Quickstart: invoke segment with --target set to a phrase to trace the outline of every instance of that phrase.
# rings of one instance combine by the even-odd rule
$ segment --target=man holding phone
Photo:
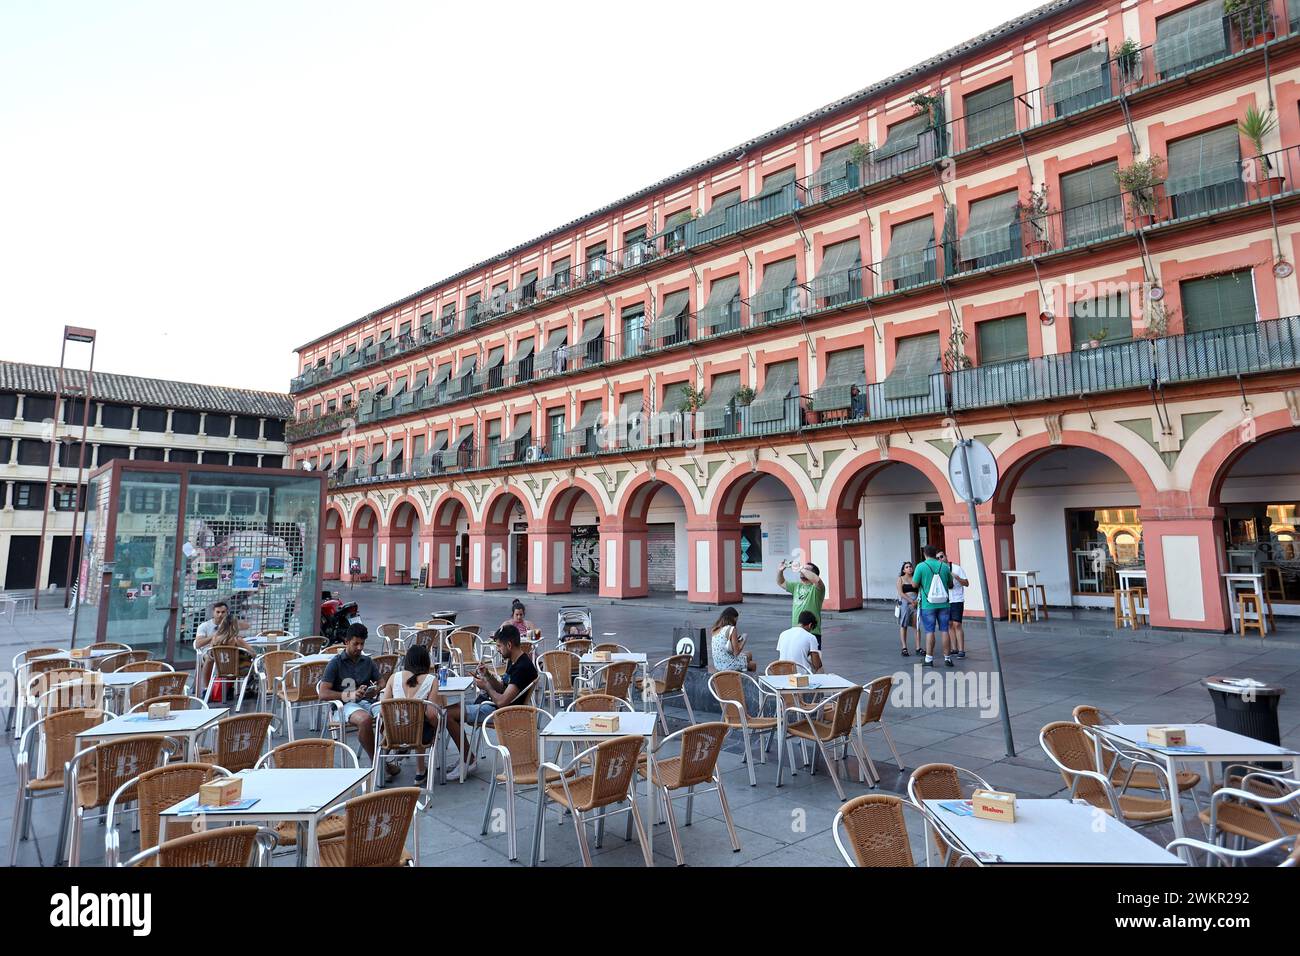
[[[340,701],[344,703],[343,720],[357,727],[360,744],[373,761],[374,749],[373,718],[381,688],[380,676],[377,665],[364,652],[368,631],[364,624],[358,622],[350,625],[343,649],[327,665],[317,688],[319,698],[324,701]]]
[[[812,632],[816,640],[819,651],[822,646],[822,634],[821,630],[822,608],[826,587],[819,575],[819,569],[815,564],[783,560],[778,568],[777,583],[793,596],[791,627],[798,627],[801,614],[806,611],[811,612],[817,620]],[[797,579],[793,581],[786,580],[786,568],[792,569]]]
[[[503,677],[497,678],[490,673],[485,662],[480,663],[474,674],[474,681],[480,693],[476,702],[465,706],[463,715],[459,705],[449,706],[446,712],[448,736],[456,741],[461,739],[460,724],[464,723],[467,729],[479,726],[493,710],[513,704],[536,680],[538,673],[533,661],[523,648],[519,629],[513,623],[505,623],[493,635],[498,655],[507,663]],[[466,763],[466,774],[473,772],[476,766],[474,755],[465,752],[462,756]],[[464,736],[468,749],[471,733]]]

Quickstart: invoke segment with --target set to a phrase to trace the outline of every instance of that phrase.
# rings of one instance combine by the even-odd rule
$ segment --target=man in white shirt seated
[[[799,614],[797,625],[782,632],[778,637],[777,652],[779,660],[795,662],[804,666],[809,672],[816,673],[822,670],[822,661],[814,632],[817,626],[817,617],[813,612],[805,610]]]
[[[196,651],[205,648],[220,631],[226,618],[230,613],[228,605],[225,601],[219,601],[213,604],[212,618],[200,624],[196,630],[194,645]],[[242,619],[236,622],[241,633],[249,628],[249,623]]]

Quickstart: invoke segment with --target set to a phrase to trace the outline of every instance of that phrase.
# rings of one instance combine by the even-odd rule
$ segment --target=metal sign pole
[[[976,507],[974,484],[971,474],[968,450],[971,440],[965,439],[958,442],[963,472],[967,479],[969,493],[964,496],[967,502],[980,586],[993,661],[998,677],[1001,721],[1003,727],[1006,756],[1014,758],[1015,752],[1002,668],[996,634],[995,619],[992,611]]]

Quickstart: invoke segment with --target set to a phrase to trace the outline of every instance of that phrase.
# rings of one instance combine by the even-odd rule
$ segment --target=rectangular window
[[[966,148],[971,148],[995,141],[1016,132],[1016,120],[1013,81],[1008,80],[967,95],[964,99]]]
[[[400,324],[398,332],[399,338],[407,337],[411,334],[412,324],[409,320]]]
[[[1272,602],[1300,603],[1300,528],[1300,505],[1295,501],[1264,501],[1224,505],[1228,572],[1262,573]]]
[[[1018,192],[1012,191],[1003,194],[975,201],[970,204],[967,228],[960,241],[960,258],[966,268],[978,269],[1013,260],[1021,255],[1021,224],[1018,218]]]
[[[585,254],[585,262],[587,279],[598,278],[606,274],[609,270],[610,265],[607,255],[606,243],[601,242],[587,248]]]
[[[1096,509],[1066,510],[1070,569],[1074,593],[1111,595],[1120,585],[1119,574],[1129,568],[1141,568],[1144,562],[1143,529],[1136,506]]]
[[[135,455],[135,460],[150,461],[164,461],[165,449],[158,447],[137,447]]]
[[[14,484],[14,508],[20,510],[42,510],[44,502],[45,485],[40,483],[28,482],[19,482]]]
[[[51,448],[50,443],[33,438],[26,438],[18,441],[17,460],[19,465],[36,466],[43,466],[48,465]]]
[[[880,274],[886,285],[885,292],[892,292],[935,280],[937,276],[937,260],[934,219],[931,215],[893,226],[887,253],[881,267]]]
[[[104,403],[102,407],[102,426],[106,428],[121,429],[131,429],[134,417],[132,406],[110,403]]]
[[[1161,78],[1183,73],[1220,58],[1229,51],[1228,24],[1224,19],[1224,0],[1209,0],[1207,2],[1184,8],[1156,21],[1156,38],[1154,49],[1156,70]]]
[[[174,434],[197,435],[199,431],[200,413],[191,411],[175,410],[172,415],[172,429]]]
[[[626,357],[635,355],[640,353],[643,343],[645,316],[645,306],[641,303],[623,309],[621,315],[622,355]]]
[[[1023,314],[979,322],[976,327],[977,339],[978,362],[982,365],[1026,359],[1029,355],[1026,318]]]
[[[1252,270],[1243,269],[1232,272],[1193,280],[1186,280],[1179,283],[1185,331],[1190,333],[1207,331],[1251,324],[1257,320]]]
[[[1167,150],[1168,164],[1166,191],[1170,198],[1174,217],[1194,215],[1242,202],[1245,198],[1245,186],[1242,176],[1239,134],[1235,126],[1224,126],[1170,143]]]
[[[1121,291],[1110,295],[1073,302],[1071,306],[1071,341],[1075,349],[1094,340],[1102,344],[1130,341],[1132,337],[1132,326],[1127,295]]]
[[[1044,94],[1046,102],[1052,106],[1057,117],[1088,108],[1109,99],[1111,95],[1111,79],[1108,59],[1109,53],[1106,47],[1095,48],[1091,46],[1052,62],[1051,81],[1047,84]]]
[[[1062,175],[1060,179],[1060,191],[1065,245],[1090,242],[1118,234],[1124,230],[1124,207],[1117,179],[1118,161],[1109,161],[1084,169]]]

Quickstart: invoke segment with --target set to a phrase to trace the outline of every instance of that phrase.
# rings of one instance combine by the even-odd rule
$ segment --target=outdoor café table
[[[466,696],[472,692],[477,692],[473,677],[449,675],[446,684],[438,683],[435,688],[435,692],[442,697],[456,697],[461,710],[462,719],[465,711]],[[438,729],[439,739],[435,751],[438,761],[437,777],[441,785],[446,783],[445,764],[443,760],[445,745],[442,735],[446,734],[446,720],[440,720]],[[463,719],[458,721],[459,733],[458,746],[461,757],[459,765],[459,782],[463,784],[466,779],[466,770],[464,756],[465,734],[465,724]]]
[[[540,734],[543,760],[547,759],[545,750],[547,742],[564,743],[598,742],[625,736],[642,736],[645,740],[646,767],[643,817],[646,834],[646,853],[653,862],[653,836],[657,810],[652,783],[653,775],[653,747],[658,718],[655,712],[622,711],[617,713],[620,725],[618,732],[606,733],[592,731],[588,726],[589,719],[599,715],[592,712],[563,711],[551,718]],[[541,831],[545,819],[546,797],[539,794],[539,812],[534,837],[531,865],[536,866],[538,862]],[[601,716],[615,716],[615,714],[599,714]]]
[[[438,638],[437,655],[434,659],[435,663],[442,661],[445,650],[444,646],[447,635],[458,628],[456,624],[414,624],[412,625],[399,625],[399,635],[397,641],[396,652],[400,654],[404,652],[406,639],[422,630],[437,630]]]
[[[121,647],[116,649],[106,648],[91,650],[89,657],[73,657],[69,650],[37,655],[41,659],[54,659],[86,663],[125,652]]]
[[[276,636],[259,635],[245,638],[246,642],[251,646],[259,650],[272,651],[281,649],[284,645],[289,644],[297,640],[297,638],[290,636]]]
[[[1177,724],[1187,733],[1187,746],[1183,748],[1165,748],[1147,741],[1147,731],[1149,724],[1119,724],[1095,728],[1122,748],[1141,751],[1164,763],[1171,793],[1177,798],[1177,788],[1171,784],[1176,780],[1176,764],[1181,763],[1202,763],[1205,767],[1205,777],[1213,793],[1213,763],[1249,763],[1267,759],[1280,759],[1290,765],[1293,777],[1300,768],[1300,753],[1206,724]],[[1176,839],[1185,836],[1181,812],[1174,812],[1173,828]],[[1098,766],[1102,766],[1101,742],[1096,740]]]
[[[1003,572],[1006,582],[1006,589],[1009,594],[1011,588],[1019,583],[1027,590],[1034,620],[1038,620],[1041,616],[1038,600],[1037,579],[1038,570],[1008,570]]]
[[[160,669],[156,671],[116,672],[100,674],[102,685],[117,698],[121,700],[121,708],[109,708],[120,713],[127,710],[126,703],[127,696],[131,688],[149,678],[173,672]]]
[[[632,653],[612,652],[608,661],[596,660],[591,652],[581,656],[579,661],[581,674],[589,674],[599,668],[615,662],[628,661],[636,663],[640,669],[644,687],[648,682],[648,659],[646,653]]]
[[[1123,823],[1082,801],[1017,798],[1014,824],[961,814],[945,807],[965,801],[923,800],[929,816],[941,826],[950,841],[983,865],[1066,865],[1173,866],[1182,865],[1183,861]]]
[[[791,675],[766,675],[759,677],[759,683],[766,690],[776,695],[780,701],[778,708],[779,729],[778,734],[778,761],[777,786],[781,785],[786,739],[786,697],[796,697],[809,694],[832,695],[856,686],[853,682],[834,674],[817,673],[808,675],[808,685],[803,687],[792,686]]]
[[[373,771],[369,768],[265,768],[241,771],[235,775],[243,780],[241,801],[256,799],[251,805],[235,804],[228,808],[199,808],[197,793],[162,811],[160,815],[160,841],[166,838],[169,825],[176,826],[185,818],[196,817],[232,824],[244,822],[273,824],[287,822],[306,826],[307,838],[298,842],[298,865],[317,865],[319,858],[317,829],[322,813],[358,787],[364,787]],[[180,826],[187,833],[190,826]]]
[[[1254,591],[1256,603],[1256,612],[1247,612],[1257,614],[1263,634],[1267,634],[1269,629],[1267,617],[1268,605],[1263,583],[1263,573],[1225,573],[1221,575],[1225,582],[1231,620],[1234,631],[1244,636],[1244,622],[1240,613],[1237,598],[1239,593]]]
[[[77,734],[78,748],[116,738],[139,735],[159,734],[185,740],[187,745],[187,760],[195,760],[195,742],[198,737],[230,711],[223,707],[171,711],[170,717],[163,719],[150,719],[146,713],[140,713],[120,716],[90,728]]]

